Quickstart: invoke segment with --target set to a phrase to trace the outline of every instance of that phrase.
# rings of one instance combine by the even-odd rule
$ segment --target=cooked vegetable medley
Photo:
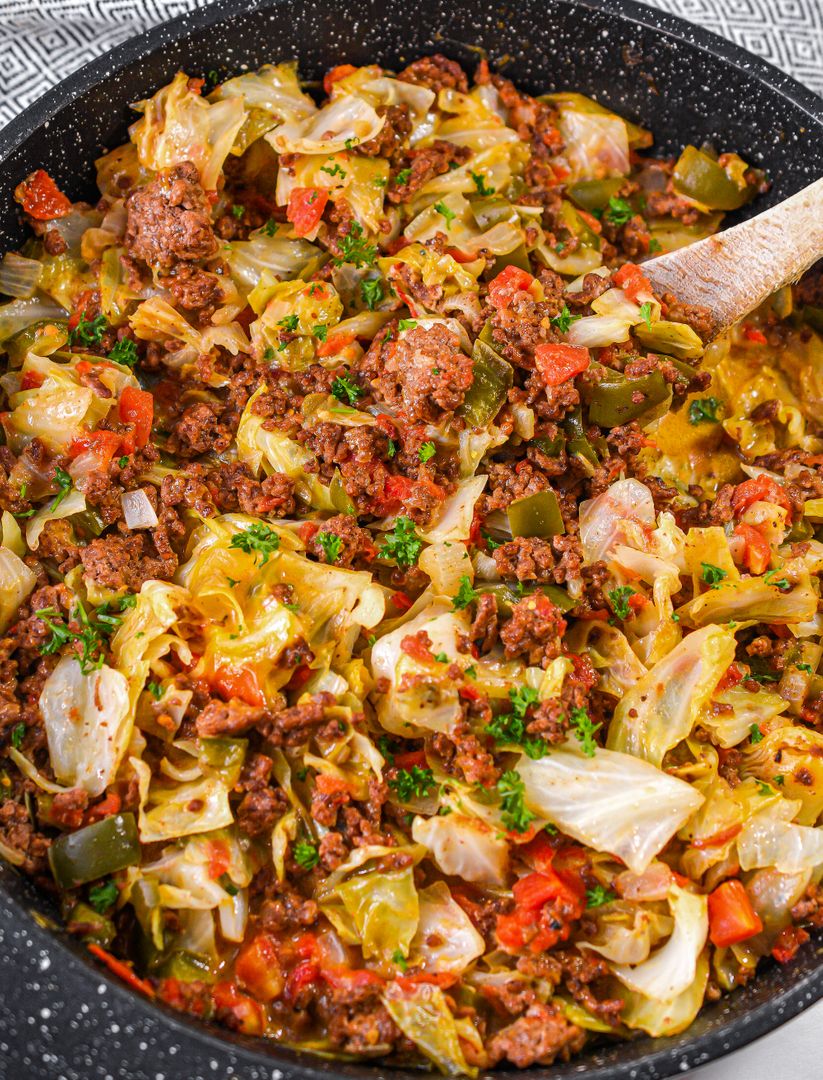
[[[819,573],[823,567],[823,282],[819,269],[715,342],[708,312],[652,292],[641,262],[716,231],[723,215],[766,189],[766,178],[734,153],[688,145],[676,160],[654,157],[651,134],[575,92],[530,97],[481,62],[472,81],[458,64],[438,54],[396,73],[342,64],[310,95],[288,63],[208,83],[182,74],[138,107],[129,142],[98,159],[99,202],[74,204],[42,170],[15,189],[32,238],[0,262],[2,377],[0,604],[0,853],[57,895],[69,930],[133,987],[193,1015],[324,1054],[428,1063],[451,1075],[567,1059],[593,1040],[683,1032],[704,1004],[748,981],[764,956],[787,962],[823,919],[823,688]]]

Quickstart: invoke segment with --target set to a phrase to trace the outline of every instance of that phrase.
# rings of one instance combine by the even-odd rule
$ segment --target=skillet
[[[127,105],[167,83],[179,67],[196,76],[215,69],[221,77],[270,61],[299,57],[303,77],[317,79],[333,64],[379,62],[392,69],[431,51],[441,51],[472,68],[480,50],[529,92],[571,88],[593,96],[621,114],[653,130],[661,153],[708,140],[720,150],[735,149],[770,175],[773,189],[755,204],[761,210],[823,175],[823,102],[792,79],[739,48],[689,24],[628,0],[520,0],[512,8],[489,0],[422,0],[393,8],[373,0],[220,0],[123,44],[67,79],[0,132],[0,250],[20,244],[23,233],[11,196],[14,185],[35,168],[46,168],[73,199],[93,194],[93,158],[122,141],[131,115]],[[105,1076],[141,1080],[196,1080],[216,1076],[250,1080],[323,1080],[334,1075],[359,1080],[381,1080],[387,1069],[322,1060],[190,1022],[167,1008],[152,1005],[94,967],[81,945],[58,930],[48,900],[7,866],[0,866],[0,946],[5,954],[0,977],[0,1055],[3,1076],[76,1080]],[[589,1080],[656,1080],[717,1058],[772,1030],[823,996],[823,960],[816,955],[819,940],[810,942],[787,967],[765,965],[748,987],[703,1010],[688,1032],[669,1040],[640,1039],[587,1052],[568,1065],[529,1070],[533,1080],[555,1080],[583,1075]],[[411,1077],[412,1073],[391,1069],[390,1076]],[[510,1070],[495,1077],[522,1075]]]

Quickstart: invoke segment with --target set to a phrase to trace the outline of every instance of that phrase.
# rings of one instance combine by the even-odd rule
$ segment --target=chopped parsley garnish
[[[660,242],[655,238],[651,238],[649,242],[649,253],[651,254],[656,253],[662,250]]]
[[[67,472],[57,465],[53,478],[59,489],[58,492],[48,511],[53,512],[57,509],[67,496],[73,485],[72,478]]]
[[[335,533],[319,531],[316,537],[317,541],[324,551],[326,562],[330,564],[335,564],[340,555],[343,547],[343,540]]]
[[[753,744],[756,744],[763,740],[764,736],[761,730],[757,724],[753,723],[750,727],[750,739]]]
[[[342,169],[339,163],[334,163],[333,167],[321,166],[319,170],[333,177],[338,175],[343,179],[347,176],[346,171]]]
[[[111,908],[116,902],[119,895],[119,891],[115,883],[110,879],[105,882],[92,887],[89,891],[88,896],[88,901],[90,905],[98,914],[102,914]]]
[[[776,682],[780,681],[780,676],[774,673],[764,672],[750,671],[748,678],[762,684],[763,683]]]
[[[521,746],[528,757],[536,760],[544,756],[549,748],[545,740],[539,737],[530,737],[526,730],[526,717],[529,707],[539,701],[536,689],[526,686],[510,689],[509,696],[513,712],[499,715],[486,726],[486,732],[498,743]]]
[[[496,189],[495,188],[486,184],[486,178],[481,174],[473,172],[470,172],[470,176],[474,183],[479,195],[484,196],[490,196],[496,193]]]
[[[404,974],[408,968],[408,962],[399,948],[392,953],[392,961]]]
[[[217,879],[220,885],[229,896],[236,896],[239,892],[238,888],[231,879],[228,873],[224,873]]]
[[[146,688],[155,699],[159,701],[164,695],[164,689],[157,683],[152,681],[147,683]]]
[[[582,317],[579,315],[572,315],[567,305],[565,303],[559,314],[551,318],[551,324],[555,327],[562,333],[567,333],[570,328],[571,324]]]
[[[297,330],[299,323],[299,317],[295,314],[291,314],[278,321],[277,325],[289,332],[294,332]]]
[[[394,763],[394,754],[395,746],[387,735],[381,735],[377,741],[378,749],[385,760],[391,767]]]
[[[398,330],[402,332],[406,330],[415,328],[417,325],[417,321],[414,319],[401,319],[398,323]]]
[[[525,788],[523,780],[515,770],[508,770],[502,774],[496,785],[497,792],[500,797],[502,809],[501,819],[508,830],[523,834],[535,818],[534,814],[526,807],[524,802]]]
[[[606,594],[616,617],[622,620],[627,619],[631,613],[631,608],[628,602],[629,598],[637,591],[630,586],[626,585],[617,587]]]
[[[78,658],[82,673],[86,675],[102,667],[104,662],[104,649],[107,639],[121,625],[123,609],[134,605],[136,598],[131,595],[114,601],[108,601],[91,611],[92,619],[81,602],[71,611],[70,619],[81,625],[79,630],[72,630],[58,610],[52,607],[37,610],[34,614],[43,621],[51,632],[51,637],[40,646],[40,655],[54,655],[65,645],[77,642],[82,646]],[[114,610],[115,603],[119,607]]]
[[[261,232],[268,237],[273,237],[277,233],[279,226],[277,222],[273,218],[269,218],[261,228]]]
[[[387,454],[390,459],[396,455],[398,449],[397,444],[393,439],[389,439],[387,447]]]
[[[327,340],[328,332],[328,324],[316,324],[312,330],[312,335],[325,344]]]
[[[810,674],[814,674],[814,670],[810,664],[803,662],[799,662],[794,665],[797,669]]]
[[[470,578],[466,575],[461,575],[459,582],[459,586],[457,594],[452,598],[453,610],[463,610],[476,599],[479,594],[472,586]]]
[[[312,843],[304,841],[300,841],[295,844],[293,851],[295,861],[303,870],[310,870],[317,866],[319,862],[319,855],[317,847]]]
[[[26,725],[23,723],[19,723],[12,728],[11,737],[11,744],[15,749],[19,750],[22,745],[26,732]]]
[[[723,580],[727,578],[728,572],[715,565],[704,562],[701,562],[701,576],[703,582],[713,588],[717,588]]]
[[[242,219],[245,213],[245,207],[238,204],[232,206],[231,212],[233,216],[237,219]]]
[[[376,305],[380,303],[384,298],[384,292],[382,283],[380,279],[363,280],[360,286],[361,296],[364,303],[371,310],[375,310]]]
[[[585,708],[573,708],[569,717],[571,729],[580,743],[584,755],[588,757],[594,757],[597,745],[593,737],[603,724],[594,724]]]
[[[389,780],[389,786],[396,791],[400,801],[407,802],[415,797],[422,798],[430,794],[437,786],[431,769],[418,766],[413,766],[411,770],[401,769]]]
[[[644,302],[640,308],[640,314],[650,331],[652,328],[651,320],[652,308],[652,304],[649,302]]]
[[[242,550],[248,554],[261,553],[263,557],[261,565],[265,564],[273,553],[279,548],[280,539],[277,533],[269,527],[261,523],[254,523],[246,529],[235,534],[231,539],[230,547]]]
[[[587,909],[597,908],[613,901],[616,899],[616,895],[602,885],[598,883],[591,889],[586,890]]]
[[[604,217],[607,222],[617,227],[624,225],[634,216],[634,212],[629,202],[622,198],[613,195],[609,200],[608,206],[604,213]]]
[[[408,167],[398,171],[395,177],[395,183],[398,185],[405,185],[411,177],[412,169]]]
[[[764,583],[775,587],[782,591],[789,591],[791,588],[791,583],[784,577],[775,580],[775,576],[782,572],[782,568],[777,568],[767,571],[763,576]]]
[[[487,551],[492,552],[503,545],[494,539],[490,534],[484,531],[481,531],[481,536],[485,540],[487,547]]]
[[[395,521],[393,530],[385,534],[379,552],[380,557],[392,559],[401,567],[405,568],[415,564],[423,547],[423,541],[418,537],[414,523],[410,518],[403,516],[398,516]]]
[[[712,396],[707,398],[693,400],[690,404],[688,411],[688,419],[690,424],[695,425],[706,422],[715,423],[719,422],[719,418],[717,412],[721,404],[720,400]]]
[[[421,463],[425,463],[432,459],[436,454],[436,447],[433,441],[427,441],[421,445],[418,452],[418,456]]]
[[[452,220],[457,216],[455,212],[451,210],[441,201],[434,204],[434,210],[445,219],[447,229],[450,229]]]
[[[333,260],[337,266],[347,262],[357,267],[373,265],[377,252],[377,245],[371,245],[363,240],[363,228],[356,222],[352,222],[349,233],[339,237],[339,245],[341,256]]]
[[[449,658],[446,653],[441,651],[434,656],[435,661],[439,663],[449,663]]]
[[[127,338],[123,338],[117,342],[108,354],[108,359],[116,363],[132,368],[136,365],[138,357],[137,350],[135,342]]]
[[[346,375],[335,377],[331,387],[331,394],[343,404],[355,405],[359,398],[364,395],[364,391]]]
[[[96,345],[100,343],[108,325],[106,318],[101,313],[92,320],[87,319],[84,311],[76,325],[69,332],[69,345],[73,346],[78,344],[88,346]]]
[[[757,781],[758,785],[758,794],[762,796],[767,796],[776,794],[774,790],[768,783],[761,781]]]

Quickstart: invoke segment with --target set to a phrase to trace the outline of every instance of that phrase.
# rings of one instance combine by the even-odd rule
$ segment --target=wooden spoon
[[[745,317],[777,290],[796,280],[819,259],[823,258],[823,179],[819,179],[793,196],[749,220],[686,247],[644,262],[643,271],[659,296],[671,291],[680,302],[705,306],[709,309],[713,322],[712,338]]]

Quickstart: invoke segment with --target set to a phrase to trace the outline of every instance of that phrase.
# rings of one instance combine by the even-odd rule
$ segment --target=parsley
[[[359,398],[363,396],[364,391],[346,375],[335,377],[331,387],[331,394],[343,404],[355,405]]]
[[[586,905],[587,909],[596,908],[614,901],[616,898],[615,894],[610,891],[600,884],[596,884],[592,889],[586,889],[586,897],[587,901]]]
[[[275,351],[273,347],[269,346],[265,348],[263,355],[263,359],[268,361],[273,360],[275,355]],[[278,345],[278,350],[280,347]]]
[[[569,310],[567,304],[564,304],[559,314],[551,318],[551,324],[555,327],[562,333],[567,333],[572,323],[581,318],[581,315],[572,315]]]
[[[246,529],[235,534],[231,539],[230,547],[242,550],[248,554],[259,552],[263,555],[262,566],[266,563],[271,555],[279,548],[280,538],[276,532],[263,523],[254,523]]]
[[[426,797],[437,785],[431,769],[418,766],[413,766],[411,770],[399,769],[394,777],[389,780],[389,786],[395,790],[401,802],[407,802],[416,797]]]
[[[814,674],[814,670],[810,664],[803,662],[799,662],[794,665],[797,669],[805,672],[809,674]]]
[[[388,179],[381,177],[377,177],[372,181],[374,185],[380,188],[385,188],[388,183]]]
[[[88,895],[88,901],[90,905],[98,914],[102,914],[112,907],[116,902],[119,895],[119,891],[113,880],[109,880],[90,889]]]
[[[237,895],[239,891],[238,887],[234,885],[228,873],[224,873],[218,878],[218,882],[227,894],[232,897]]]
[[[675,613],[673,613],[670,619],[674,622],[679,622],[680,618],[679,614]]]
[[[449,659],[448,655],[444,652],[438,652],[434,658],[436,662],[443,663],[449,663]]]
[[[327,340],[328,332],[328,328],[327,324],[316,324],[312,330],[312,335],[325,344]]]
[[[11,745],[18,750],[21,748],[26,732],[26,725],[23,723],[19,723],[12,729],[11,736]]]
[[[138,357],[137,350],[135,342],[127,338],[123,338],[117,342],[108,354],[108,359],[116,363],[132,368],[136,365]]]
[[[284,329],[288,332],[294,332],[297,330],[299,323],[299,317],[295,314],[290,314],[277,322],[278,326]]]
[[[103,621],[92,622],[82,603],[78,602],[77,607],[71,612],[71,618],[79,623],[82,628],[78,631],[72,630],[64,621],[59,612],[52,607],[35,610],[35,615],[42,620],[51,632],[51,637],[40,646],[40,655],[52,655],[58,652],[64,645],[76,642],[83,647],[78,657],[82,674],[86,675],[101,668],[104,662],[103,652],[105,640],[112,631],[114,622],[118,626],[121,620],[108,612],[108,604],[103,605],[94,613],[101,615]]]
[[[472,586],[471,582],[468,575],[461,575],[459,583],[459,588],[457,594],[452,598],[453,610],[464,610],[472,602],[476,599],[479,594]]]
[[[759,743],[764,737],[762,732],[756,723],[752,723],[750,727],[750,739],[753,745]]]
[[[776,674],[765,672],[760,672],[750,671],[749,675],[746,677],[760,683],[777,682],[780,680],[780,676]]]
[[[408,567],[416,563],[424,544],[417,535],[414,523],[410,518],[403,516],[398,516],[395,521],[393,531],[385,534],[378,554],[382,557],[392,559],[401,567]]]
[[[383,757],[391,767],[394,763],[394,752],[395,746],[387,735],[381,735],[377,741],[377,745],[380,752]]]
[[[522,746],[527,756],[535,760],[545,756],[549,749],[547,743],[541,738],[529,738],[526,729],[526,717],[529,707],[538,701],[537,690],[527,686],[510,689],[509,696],[513,712],[495,717],[486,727],[486,732],[498,743]]]
[[[341,265],[345,263],[350,263],[356,267],[373,265],[377,252],[377,245],[369,245],[363,239],[363,228],[356,222],[352,222],[349,233],[339,237],[340,257],[334,259],[335,265]]]
[[[158,683],[151,681],[153,682],[148,682],[146,688],[155,699],[159,701],[164,695],[164,690]]]
[[[762,796],[767,796],[776,794],[773,788],[767,783],[762,781],[758,781],[758,794]]]
[[[496,190],[495,188],[486,184],[485,177],[481,174],[473,172],[470,172],[470,176],[474,183],[479,195],[484,196],[489,196],[495,194]]]
[[[335,564],[340,555],[343,547],[343,540],[335,533],[319,531],[316,537],[317,541],[324,551],[326,563]]]
[[[487,551],[492,552],[503,545],[494,539],[490,534],[484,531],[481,531],[481,536],[485,540],[487,547]]]
[[[559,241],[555,244],[554,249],[556,253],[560,254],[566,249],[566,243]]]
[[[392,953],[392,961],[404,974],[408,968],[408,963],[399,948]]]
[[[64,470],[57,465],[53,478],[59,489],[58,493],[55,498],[49,509],[50,512],[55,511],[64,500],[70,491],[73,485],[71,476]]]
[[[469,677],[473,679],[477,679],[477,671],[475,665],[470,665],[465,668],[464,674]]]
[[[273,237],[277,232],[279,227],[277,222],[273,218],[269,218],[261,228],[261,232],[268,237]]]
[[[389,438],[387,448],[387,454],[390,459],[396,455],[398,447],[395,441]]]
[[[384,298],[384,293],[382,283],[379,279],[363,280],[360,286],[361,296],[364,303],[371,311],[375,310],[376,305],[380,303]]]
[[[660,242],[655,238],[651,238],[649,242],[649,254],[656,253],[662,250]]]
[[[351,137],[346,139],[344,145],[346,150],[351,150],[359,145],[359,141]]]
[[[597,745],[593,737],[603,724],[594,724],[585,708],[573,708],[570,715],[570,725],[575,735],[581,744],[581,748],[585,756],[594,758]]]
[[[408,181],[411,175],[412,171],[410,167],[398,171],[395,177],[395,184],[400,185],[405,185]]]
[[[425,463],[432,459],[436,454],[436,448],[433,441],[427,441],[421,445],[418,452],[418,456],[421,463]]]
[[[652,329],[651,318],[652,310],[652,306],[650,302],[644,302],[640,308],[640,314],[650,331]]]
[[[106,318],[101,314],[97,316],[92,320],[87,320],[84,312],[81,316],[76,326],[69,331],[69,345],[81,345],[90,346],[99,344],[108,326]]]
[[[780,787],[784,786],[785,777],[781,774],[777,774],[772,778],[775,784]]]
[[[503,773],[497,783],[496,788],[501,800],[503,824],[511,831],[522,833],[526,832],[531,822],[535,819],[535,815],[525,806],[524,798],[525,790],[524,782],[518,773],[512,769]]]
[[[417,321],[414,319],[403,319],[398,322],[398,330],[402,332],[406,330],[415,328],[417,325]]]
[[[441,201],[433,205],[435,210],[435,211],[441,215],[445,220],[447,229],[450,229],[452,220],[457,216],[455,212],[451,210]]]
[[[701,566],[702,572],[701,576],[703,582],[713,588],[717,588],[722,581],[728,577],[728,572],[712,564],[701,562]]]
[[[293,852],[295,861],[302,869],[310,870],[319,864],[319,854],[317,848],[313,843],[301,841],[295,844]]]
[[[234,217],[239,220],[244,216],[245,212],[245,207],[238,204],[232,206],[231,212]]]
[[[629,597],[635,594],[635,590],[630,586],[620,586],[608,592],[607,596],[616,617],[622,620],[627,619],[631,613],[631,609],[628,602]]]
[[[691,402],[688,411],[688,419],[690,424],[695,425],[705,422],[715,423],[719,422],[717,411],[721,404],[719,400],[713,396],[703,399],[696,399]]]
[[[609,200],[608,206],[604,214],[605,220],[611,224],[617,227],[624,225],[634,216],[634,212],[630,204],[626,200],[613,195]]]
[[[774,576],[781,572],[781,569],[772,569],[763,574],[763,579],[764,583],[771,585],[782,591],[788,591],[792,588],[790,582],[784,577],[774,581]]]
[[[339,175],[342,179],[346,177],[346,171],[342,169],[339,163],[335,163],[331,168],[327,166],[321,166],[319,170],[332,177]]]

